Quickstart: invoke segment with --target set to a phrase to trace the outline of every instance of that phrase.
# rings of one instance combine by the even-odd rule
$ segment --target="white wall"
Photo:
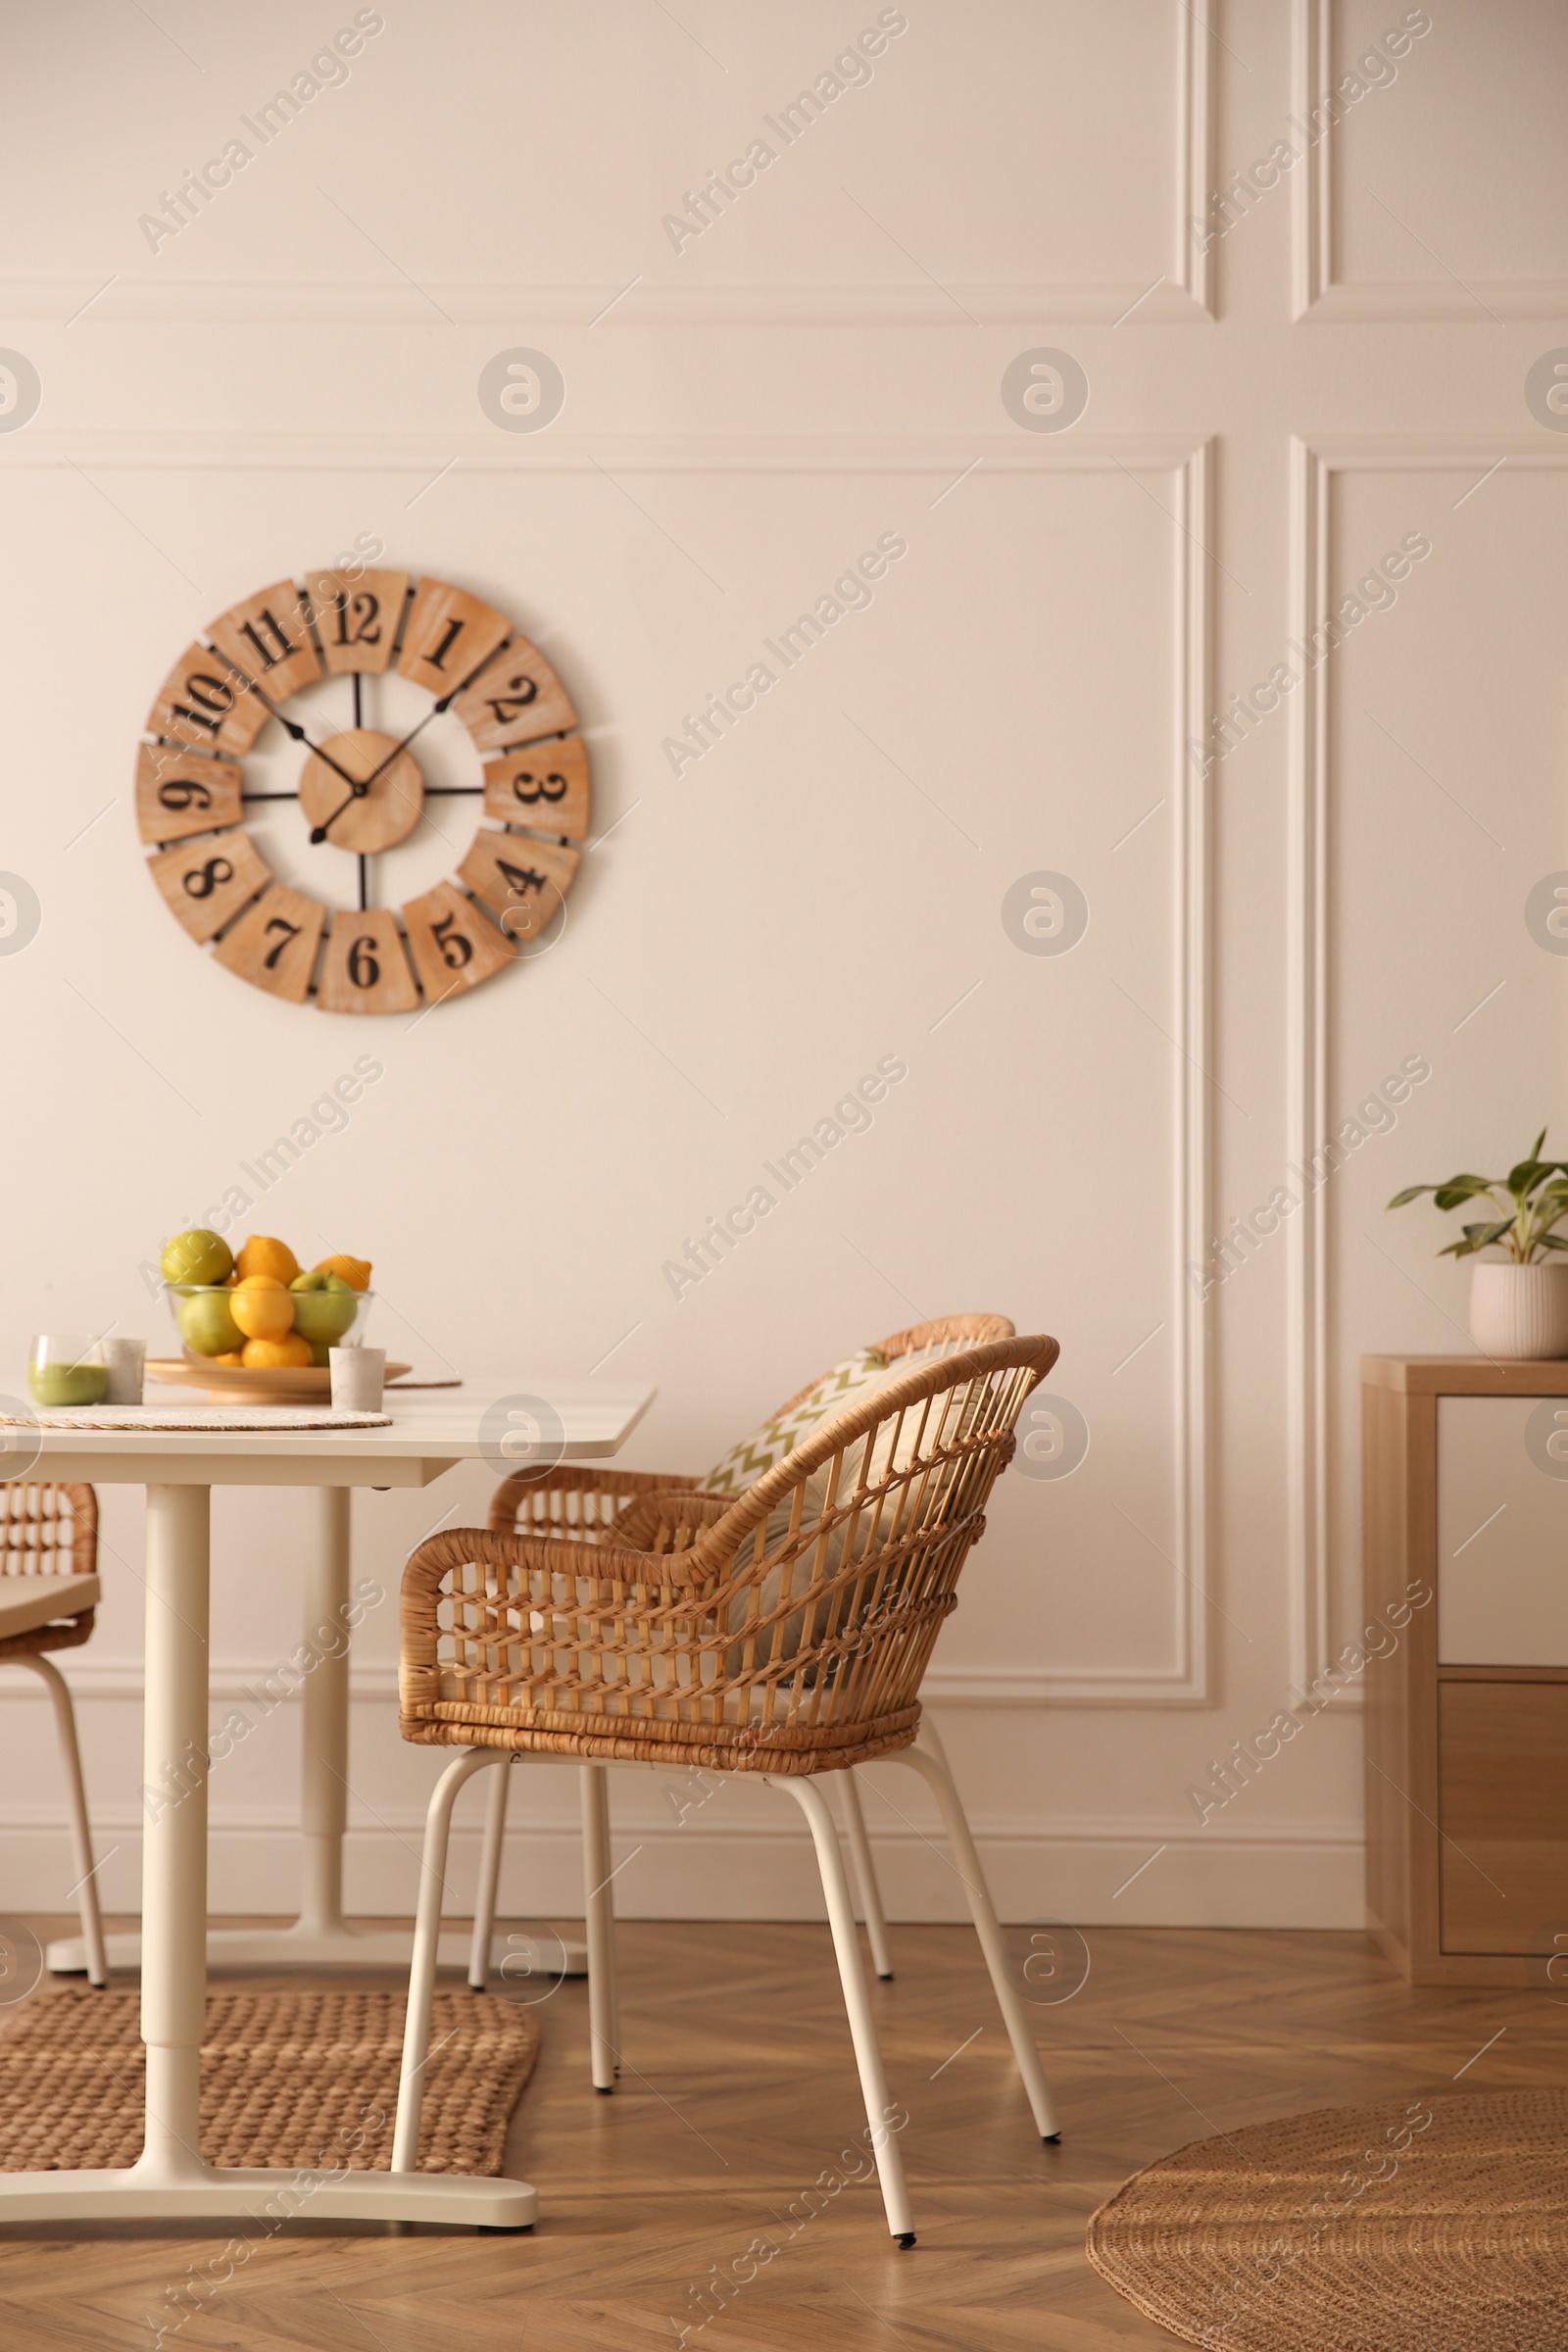
[[[1561,11],[1456,0],[1222,236],[1186,226],[1401,17],[1400,9],[1236,0],[1203,25],[1177,0],[923,0],[875,62],[719,220],[676,251],[661,220],[877,16],[828,5],[388,6],[353,66],[156,253],[137,221],[353,18],[285,0],[261,23],[166,0],[157,15],[59,6],[10,29],[18,119],[0,161],[24,281],[5,286],[3,338],[39,371],[37,415],[1,438],[4,866],[38,891],[42,932],[0,969],[12,1123],[0,1318],[14,1387],[28,1330],[114,1318],[157,1336],[137,1266],[367,1050],[385,1073],[256,1213],[260,1229],[374,1257],[387,1340],[504,1383],[604,1367],[661,1388],[628,1460],[694,1471],[815,1368],[914,1317],[983,1306],[1061,1339],[1056,1388],[1088,1417],[1091,1452],[1066,1481],[1005,1480],[930,1682],[1004,1904],[1014,1918],[1342,1925],[1360,1919],[1359,1727],[1346,1702],[1203,1826],[1186,1793],[1354,1624],[1356,1352],[1461,1345],[1464,1289],[1424,1210],[1382,1221],[1396,1185],[1505,1155],[1558,1114],[1565,968],[1524,927],[1530,886],[1567,861],[1559,619],[1568,444],[1525,406],[1526,370],[1567,331]],[[202,960],[139,873],[129,775],[146,706],[192,631],[263,582],[332,559],[361,533],[514,612],[568,681],[593,745],[597,830],[558,947],[415,1027],[279,1006]],[[394,1592],[402,1554],[435,1520],[483,1520],[488,1479],[475,1471],[418,1496],[356,1496],[357,1560],[387,1592],[357,1646],[351,1900],[405,1911],[430,1757],[396,1740]],[[627,1912],[811,1911],[800,1834],[760,1789],[729,1790],[682,1830],[654,1780],[616,1785]],[[100,1630],[72,1665],[114,1905],[136,1902],[141,1504],[107,1491]],[[306,1498],[220,1494],[214,1646],[220,1691],[274,1664],[295,1642]],[[285,1910],[293,1897],[297,1720],[281,1710],[215,1780],[214,1906]],[[662,1263],[884,1054],[909,1078],[723,1268],[676,1299]],[[1183,1269],[1408,1055],[1432,1066],[1386,1132],[1203,1303]],[[886,531],[908,554],[721,745],[675,776],[662,741]],[[6,1903],[58,1907],[71,1880],[41,1705],[22,1690],[2,1712]],[[1406,533],[1432,547],[1337,654],[1223,760],[1184,748]],[[956,1913],[908,1775],[872,1772],[892,1905],[909,1917]],[[508,1869],[517,1907],[573,1908],[572,1782],[545,1769]],[[565,409],[536,436],[496,430],[475,392],[492,356],[544,348],[565,374]],[[1007,890],[1040,869],[1071,875],[1092,915],[1071,955],[1022,955],[1001,919]],[[1062,433],[1022,430],[1000,392],[1009,363],[1065,348],[1088,374],[1088,412]],[[387,864],[399,899],[451,868],[451,845],[426,830]],[[321,856],[276,819],[267,837],[290,878]]]

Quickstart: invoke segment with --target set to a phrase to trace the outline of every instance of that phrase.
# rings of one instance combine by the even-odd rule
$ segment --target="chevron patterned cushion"
[[[811,1434],[820,1420],[956,1350],[937,1342],[888,1363],[872,1349],[837,1367],[789,1414],[779,1416],[747,1445],[753,1446],[774,1429],[790,1432],[789,1443],[751,1471],[739,1471],[731,1489],[715,1485],[745,1448],[737,1448],[704,1484],[711,1491],[738,1492]],[[966,1434],[983,1402],[983,1391],[965,1399],[956,1423],[945,1400],[934,1423],[919,1409],[881,1424],[869,1439],[858,1439],[846,1449],[838,1475],[838,1494],[846,1497],[859,1478],[866,1443],[873,1448],[864,1473],[867,1484],[878,1484],[892,1471],[908,1466],[922,1433],[928,1446],[942,1427],[948,1444]],[[765,1625],[750,1634],[753,1662],[765,1666],[772,1654],[791,1660],[809,1635],[805,1607],[773,1625]],[[831,1465],[820,1467],[807,1479],[801,1512],[801,1528],[810,1530],[826,1510]],[[923,1485],[918,1502],[921,1518],[930,1521],[941,1518],[953,1487],[952,1468],[934,1485]],[[765,1620],[778,1607],[784,1574],[782,1565],[768,1569],[756,1595],[756,1615]],[[795,1504],[789,1494],[769,1514],[764,1541],[768,1553],[787,1541]],[[839,1573],[848,1528],[841,1521],[829,1535],[824,1557],[810,1564],[827,1578]],[[753,1595],[744,1590],[735,1595],[728,1630],[737,1632],[753,1620]],[[726,1673],[741,1672],[746,1644],[736,1642],[726,1653]],[[738,1559],[750,1557],[755,1538],[745,1538]]]
[[[832,1368],[794,1407],[774,1415],[750,1436],[730,1449],[701,1483],[705,1492],[740,1494],[804,1441],[821,1419],[851,1403],[859,1393],[881,1377],[887,1369],[884,1358],[875,1349],[865,1348]]]

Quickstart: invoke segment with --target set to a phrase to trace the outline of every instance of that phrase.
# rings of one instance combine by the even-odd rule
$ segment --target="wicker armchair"
[[[101,1592],[97,1572],[97,1499],[90,1484],[18,1482],[0,1485],[0,1665],[25,1666],[45,1683],[53,1702],[58,1741],[65,1770],[80,1924],[89,1979],[96,1988],[107,1985],[108,1975],[94,1874],[94,1864],[70,1688],[47,1653],[82,1644],[90,1636]]]
[[[635,1542],[632,1506],[648,1495],[697,1491],[700,1481],[688,1475],[597,1470],[583,1464],[541,1474],[522,1471],[508,1478],[497,1490],[488,1517],[489,1529],[566,1541],[602,1542],[621,1517],[619,1542]],[[483,1990],[488,1981],[511,1777],[501,1772],[490,1782],[467,1980],[474,1990]],[[860,1907],[877,1977],[890,1982],[895,1973],[880,1889],[854,1771],[847,1767],[837,1780]],[[1014,1325],[1004,1316],[974,1313],[924,1322],[875,1342],[874,1348],[890,1365],[906,1356],[956,1353],[960,1348],[1014,1338]],[[592,1914],[594,1891],[609,1875],[608,1781],[605,1766],[586,1761],[581,1765],[585,1903]],[[595,2036],[596,2085],[608,2090],[612,2081],[598,2082],[605,2047],[619,2047],[612,1948],[596,1974],[605,2032]],[[820,1385],[821,1374],[776,1409],[778,1419],[787,1415]],[[921,1737],[946,1761],[936,1724],[926,1714]]]
[[[996,1479],[1012,1455],[1018,1411],[1058,1351],[1049,1337],[973,1339],[971,1329],[936,1326],[886,1344],[895,1358],[935,1341],[944,1351],[839,1411],[739,1496],[704,1494],[693,1482],[573,1470],[509,1481],[496,1499],[519,1524],[436,1534],[411,1555],[402,1587],[401,1730],[408,1740],[463,1748],[437,1784],[428,1814],[394,2151],[394,2170],[415,2166],[451,1813],[460,1787],[479,1769],[531,1753],[583,1759],[591,2029],[595,2087],[612,2089],[616,2041],[606,1769],[609,1763],[760,1776],[800,1802],[813,1837],[891,2234],[912,2244],[909,2209],[838,1839],[817,1780],[877,1757],[897,1758],[917,1769],[935,1790],[1040,2134],[1058,2133],[1024,2003],[1008,1978],[998,1923],[956,1792],[940,1753],[921,1743],[920,1684]]]

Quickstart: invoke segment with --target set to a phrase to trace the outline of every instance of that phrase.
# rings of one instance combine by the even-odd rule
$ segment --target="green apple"
[[[194,1290],[182,1298],[177,1312],[177,1322],[182,1338],[193,1352],[203,1356],[215,1356],[243,1348],[246,1339],[234,1321],[230,1308],[230,1293],[221,1288]]]
[[[339,1340],[352,1328],[359,1310],[359,1298],[346,1283],[332,1289],[331,1278],[305,1278],[289,1287],[294,1302],[294,1329],[310,1342],[331,1344]],[[320,1279],[321,1288],[301,1287],[315,1279]]]
[[[290,1291],[296,1293],[321,1291],[328,1287],[328,1279],[326,1275],[318,1271],[300,1272],[288,1285]]]
[[[218,1286],[224,1284],[234,1269],[234,1259],[227,1244],[216,1233],[208,1229],[191,1229],[172,1237],[164,1247],[161,1257],[161,1269],[166,1281],[174,1285]]]

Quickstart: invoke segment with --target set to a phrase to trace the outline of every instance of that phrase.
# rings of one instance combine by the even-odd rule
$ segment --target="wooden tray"
[[[148,1358],[144,1373],[148,1382],[200,1390],[215,1403],[330,1403],[330,1368],[318,1366],[266,1368],[198,1363],[182,1358]],[[389,1385],[413,1368],[409,1363],[387,1361],[384,1378]]]

